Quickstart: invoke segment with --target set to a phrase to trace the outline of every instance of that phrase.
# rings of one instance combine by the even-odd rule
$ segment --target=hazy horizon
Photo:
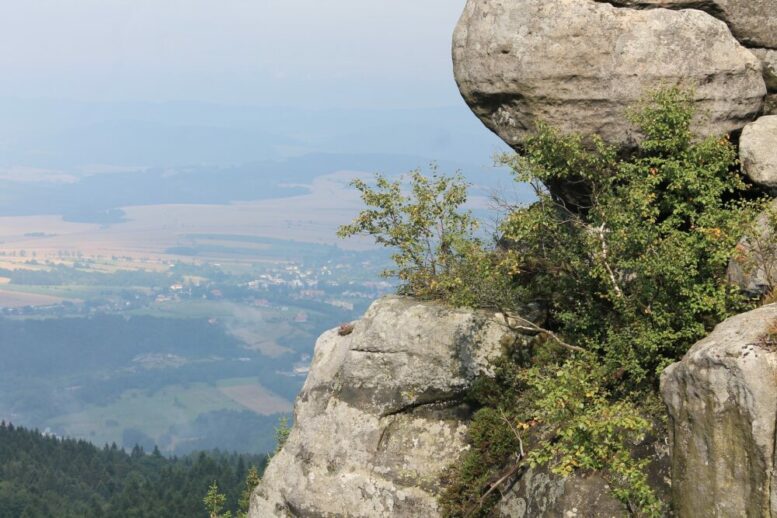
[[[270,451],[279,415],[287,413],[305,378],[317,336],[334,325],[359,318],[371,301],[394,289],[378,275],[388,264],[388,254],[366,239],[342,242],[335,230],[357,214],[363,203],[349,181],[381,172],[393,177],[436,162],[444,174],[460,170],[472,185],[469,208],[490,224],[488,196],[501,181],[525,196],[509,175],[494,168],[491,156],[507,147],[480,123],[460,97],[452,75],[451,35],[464,0],[397,0],[391,3],[359,0],[220,0],[44,0],[32,3],[7,3],[0,8],[0,293],[0,411],[1,420],[103,444],[157,446],[168,455],[213,448],[251,452]]]
[[[221,1],[199,0],[193,1],[45,0],[32,3],[8,3],[0,9],[0,67],[4,74],[0,97],[115,102],[150,102],[195,101],[232,105],[319,108],[402,108],[461,105],[451,72],[450,43],[452,31],[465,0],[396,0],[392,3],[350,0],[323,2],[312,0]]]

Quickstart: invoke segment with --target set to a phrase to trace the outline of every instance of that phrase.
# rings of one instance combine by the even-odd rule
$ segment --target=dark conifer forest
[[[217,483],[221,492],[227,497],[227,509],[236,514],[248,471],[252,465],[262,472],[266,462],[265,456],[228,454],[221,452],[203,452],[180,458],[166,458],[157,451],[147,452],[138,446],[128,453],[114,445],[99,448],[86,441],[56,438],[3,422],[0,426],[0,518],[81,518],[104,517],[118,518],[169,517],[189,518],[207,515],[202,499],[213,482]]]

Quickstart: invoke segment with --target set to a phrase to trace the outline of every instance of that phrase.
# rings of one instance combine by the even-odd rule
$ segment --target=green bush
[[[438,175],[434,165],[432,177],[427,178],[418,171],[410,173],[410,191],[406,196],[402,191],[402,181],[389,181],[385,176],[377,175],[375,188],[359,179],[352,182],[353,186],[360,191],[363,201],[369,208],[361,212],[354,222],[339,229],[338,236],[345,237],[362,234],[373,236],[378,243],[392,249],[396,269],[384,272],[385,276],[396,277],[402,281],[401,292],[421,298],[447,298],[461,289],[465,284],[456,275],[461,260],[472,248],[472,234],[478,226],[471,214],[459,209],[467,200],[467,187],[461,176],[449,177]]]
[[[689,94],[677,89],[658,91],[628,116],[644,137],[636,151],[625,157],[596,136],[565,135],[541,124],[520,155],[502,157],[502,162],[512,167],[516,180],[533,185],[538,201],[508,210],[491,247],[472,236],[472,216],[458,211],[466,198],[463,182],[436,177],[431,182],[414,172],[410,196],[403,195],[400,185],[379,177],[376,190],[358,182],[367,209],[342,234],[366,233],[396,250],[397,274],[406,293],[462,305],[496,309],[516,316],[530,303],[539,321],[515,319],[518,329],[532,329],[540,334],[529,349],[507,348],[497,377],[479,382],[472,398],[484,409],[475,414],[470,435],[472,447],[444,479],[448,488],[441,501],[447,516],[488,516],[497,494],[493,485],[518,467],[542,465],[561,475],[576,469],[601,472],[610,481],[615,493],[635,515],[656,516],[661,507],[647,484],[643,464],[630,454],[654,421],[656,395],[660,372],[725,318],[753,304],[727,282],[726,269],[741,237],[764,203],[751,197],[738,171],[734,146],[725,138],[695,138],[690,129],[694,111]]]
[[[635,155],[621,160],[595,136],[588,146],[580,136],[564,136],[545,126],[527,142],[525,155],[504,159],[513,167],[517,179],[534,184],[539,202],[511,211],[501,227],[503,238],[515,244],[524,259],[521,275],[531,300],[541,301],[550,313],[549,325],[575,344],[597,355],[610,375],[617,373],[620,383],[628,388],[656,386],[660,370],[680,357],[691,344],[705,335],[714,324],[747,304],[743,297],[726,282],[726,268],[739,238],[761,204],[741,201],[747,188],[736,171],[736,151],[726,138],[693,139],[689,128],[693,113],[689,98],[678,89],[655,93],[649,106],[631,117],[646,136]],[[541,185],[574,178],[583,178],[583,190],[589,193],[587,207],[571,209]],[[594,163],[593,173],[579,169]]]

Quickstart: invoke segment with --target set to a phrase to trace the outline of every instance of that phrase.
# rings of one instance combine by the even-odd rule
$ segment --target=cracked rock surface
[[[493,313],[461,309],[399,297],[387,297],[376,301],[347,337],[333,329],[320,337],[307,381],[295,405],[295,425],[284,447],[272,460],[252,498],[249,518],[417,518],[436,518],[442,515],[437,501],[441,488],[441,473],[458,461],[468,446],[465,440],[472,412],[461,400],[478,375],[490,373],[492,363],[506,346],[525,346],[533,337],[516,335],[505,326],[502,316]],[[580,516],[606,518],[623,516],[624,510],[602,477],[591,474],[561,478],[541,470],[530,470],[504,489],[503,500],[495,513],[508,518],[527,518]],[[662,480],[668,464],[658,442],[647,444],[647,454]]]
[[[469,412],[460,400],[477,375],[488,371],[490,362],[501,353],[503,341],[516,339],[499,318],[490,313],[456,309],[400,297],[388,297],[375,302],[349,335],[340,337],[335,329],[320,336],[309,376],[295,406],[295,425],[284,448],[273,458],[252,500],[250,517],[351,517],[438,516],[437,499],[440,473],[458,458],[464,448]]]
[[[468,0],[453,39],[454,72],[463,97],[478,117],[514,149],[534,130],[539,120],[565,131],[600,135],[605,141],[622,146],[632,146],[638,138],[624,116],[626,111],[653,89],[673,85],[693,87],[699,115],[694,130],[703,135],[720,135],[741,129],[762,112],[766,90],[761,61],[736,38],[724,21],[698,9],[640,9],[591,0]],[[768,28],[777,21],[777,9],[768,9],[776,0],[730,1],[749,13],[750,5],[765,4],[759,15],[758,28],[767,27],[765,34],[777,36],[777,31]],[[671,2],[679,7],[689,6],[689,2]]]

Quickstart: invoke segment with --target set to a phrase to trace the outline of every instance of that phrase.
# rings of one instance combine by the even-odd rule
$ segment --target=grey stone
[[[675,512],[678,517],[767,517],[777,515],[777,481],[773,481],[777,414],[777,353],[775,347],[763,339],[777,320],[777,305],[771,305],[728,319],[717,327],[709,336],[692,347],[683,360],[669,367],[662,375],[661,392],[669,411],[672,442],[672,489]]]
[[[640,8],[659,8],[682,9],[690,8],[703,10],[726,22],[735,36],[747,46],[758,47],[777,48],[777,0],[597,0],[621,6]]]
[[[500,355],[505,337],[514,338],[502,319],[492,313],[461,310],[399,297],[388,297],[375,302],[350,335],[340,337],[335,329],[319,338],[311,370],[295,407],[295,425],[285,446],[272,460],[252,500],[251,518],[347,516],[351,517],[438,516],[437,496],[440,490],[438,480],[443,470],[453,463],[464,450],[469,413],[461,398],[478,374],[490,372],[490,362]]]
[[[350,335],[341,336],[333,329],[320,337],[308,378],[295,406],[295,425],[284,447],[273,458],[252,498],[249,518],[410,517],[438,518],[441,514],[437,502],[442,472],[455,463],[467,448],[466,436],[472,413],[462,401],[462,395],[479,375],[492,373],[492,364],[506,345],[531,342],[532,337],[515,335],[497,313],[459,309],[400,297],[388,297],[375,302]],[[561,478],[540,469],[519,474],[508,489],[499,509],[503,516],[514,518],[622,516],[623,509],[602,477],[594,474]],[[655,440],[648,448],[661,444]]]
[[[549,473],[546,468],[534,468],[524,473],[508,491],[504,492],[498,510],[502,517],[517,518],[553,517],[566,518],[570,517],[587,518],[620,518],[629,514],[621,503],[614,495],[611,487],[604,477],[597,473],[574,473],[565,479]],[[664,427],[659,423],[655,423],[655,432],[641,444],[634,447],[632,453],[636,458],[648,460],[647,471],[648,482],[660,500],[668,502],[670,490],[670,457]]]
[[[639,137],[625,120],[625,112],[653,89],[671,85],[695,86],[694,98],[700,114],[693,127],[701,135],[719,135],[740,129],[761,112],[766,91],[760,60],[738,42],[723,22],[699,10],[629,9],[589,0],[468,0],[453,37],[454,72],[463,97],[481,121],[516,149],[540,120],[566,131],[600,135],[608,142],[620,145],[632,145]]]
[[[740,138],[740,159],[744,173],[756,184],[769,189],[777,189],[777,115],[763,116],[745,127]]]
[[[620,518],[628,514],[625,508],[614,496],[609,485],[602,477],[595,474],[582,475],[574,474],[566,479],[549,474],[544,470],[529,470],[521,479],[502,499],[497,510],[503,518],[559,517]]]
[[[762,62],[763,66],[763,74],[766,85],[769,92],[777,92],[777,50],[765,49],[750,49],[752,53],[756,55]]]

